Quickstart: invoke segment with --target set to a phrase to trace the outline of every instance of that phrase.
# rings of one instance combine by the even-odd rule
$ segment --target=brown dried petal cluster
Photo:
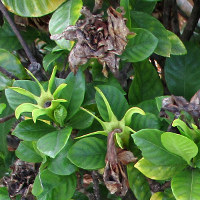
[[[69,57],[69,62],[71,70],[76,73],[78,66],[84,64],[91,58],[98,58],[99,62],[103,64],[105,70],[106,64],[114,74],[118,71],[119,63],[119,59],[116,55],[121,55],[127,43],[126,37],[130,33],[125,23],[125,19],[123,17],[123,13],[120,13],[110,6],[107,11],[108,16],[106,21],[102,16],[104,15],[102,14],[93,15],[86,7],[82,7],[81,13],[85,16],[85,20],[79,20],[75,26],[68,26],[62,34],[51,35],[51,39],[56,40],[63,38],[67,40],[76,40],[77,42],[73,49],[71,51]]]
[[[191,99],[189,103],[184,97],[180,96],[176,96],[172,95],[171,97],[165,98],[163,99],[162,104],[161,112],[160,113],[161,117],[168,117],[167,113],[164,111],[168,111],[171,112],[175,114],[175,118],[177,118],[181,115],[181,111],[184,111],[189,113],[193,118],[197,126],[200,128],[198,120],[199,117],[200,119],[200,90],[195,93],[195,94]]]
[[[128,180],[126,174],[126,170],[125,166],[128,164],[137,160],[138,159],[133,156],[132,152],[128,151],[118,148],[116,148],[114,138],[114,134],[120,131],[119,129],[115,129],[115,130],[109,133],[108,138],[107,149],[106,160],[105,158],[106,165],[105,167],[103,176],[105,184],[108,189],[111,193],[111,194],[115,194],[121,196],[125,196],[128,190]]]
[[[36,164],[32,163],[28,163],[20,160],[18,160],[13,164],[12,168],[12,172],[10,176],[9,177],[7,176],[3,177],[3,180],[4,184],[8,189],[9,195],[11,199],[16,199],[14,198],[18,195],[21,195],[21,199],[24,199],[35,200],[35,198],[31,193],[32,187],[36,176],[38,172],[39,166],[36,167]]]

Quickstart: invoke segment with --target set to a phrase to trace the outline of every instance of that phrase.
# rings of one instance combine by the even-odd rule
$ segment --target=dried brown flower
[[[97,58],[99,62],[103,64],[103,72],[105,76],[107,75],[106,64],[115,75],[118,71],[119,65],[119,57],[116,55],[121,55],[126,46],[127,42],[126,36],[130,34],[129,29],[126,27],[125,20],[123,17],[124,12],[117,12],[113,7],[109,7],[107,11],[108,16],[106,20],[103,17],[103,13],[99,14],[92,14],[86,7],[82,7],[81,14],[85,16],[85,20],[79,20],[75,26],[69,26],[65,29],[63,33],[50,36],[52,40],[58,40],[64,38],[67,40],[76,40],[77,42],[73,49],[71,51],[68,59],[71,70],[76,73],[79,65],[85,64],[90,58]]]
[[[120,130],[119,129],[115,129],[115,130],[109,133],[108,138],[106,160],[105,158],[106,165],[104,171],[103,178],[106,186],[111,193],[111,194],[115,194],[121,196],[125,196],[125,195],[128,190],[128,180],[126,174],[126,170],[125,165],[126,165],[137,160],[138,159],[133,156],[132,152],[124,150],[125,149],[116,148],[114,138],[115,133],[120,132]]]
[[[35,198],[31,193],[32,187],[36,176],[38,172],[39,166],[36,166],[38,165],[33,163],[29,163],[19,160],[17,160],[13,165],[11,168],[12,170],[12,172],[10,176],[4,176],[3,179],[4,184],[8,189],[9,195],[11,199],[15,199],[15,196],[20,195],[21,195],[22,198],[20,199],[24,199],[35,200]]]

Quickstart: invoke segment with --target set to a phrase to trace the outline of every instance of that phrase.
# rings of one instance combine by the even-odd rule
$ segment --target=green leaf
[[[42,137],[38,140],[37,145],[38,150],[45,154],[46,155],[52,158],[55,158],[58,153],[63,149],[67,142],[71,133],[72,129],[71,127],[67,127],[67,128],[52,132]]]
[[[6,104],[4,103],[0,103],[0,116],[2,114],[6,107]]]
[[[171,183],[171,187],[174,195],[177,200],[195,200],[199,199],[200,195],[200,173],[199,169],[185,169],[185,170],[179,173],[172,179]]]
[[[169,89],[172,94],[178,96],[182,96],[186,98],[188,100],[199,90],[200,80],[199,78],[200,74],[200,58],[198,53],[200,49],[199,45],[195,43],[188,43],[187,45],[186,43],[187,52],[189,52],[185,55],[179,56],[172,56],[166,60],[165,67],[165,77],[167,85]]]
[[[13,81],[6,76],[2,73],[0,71],[0,91],[1,91],[7,88],[12,85]]]
[[[150,200],[163,200],[164,195],[163,192],[157,192],[153,194]]]
[[[165,189],[165,191],[163,192],[157,192],[152,195],[150,200],[175,200],[175,198],[173,194],[172,193],[171,189]]]
[[[107,85],[98,85],[98,87],[102,92],[106,98],[112,110],[112,111],[117,118],[119,120],[123,119],[122,118],[125,114],[129,107],[127,102],[124,96],[121,92],[120,90],[119,90],[115,87]],[[95,97],[98,109],[102,118],[106,121],[109,121],[109,118],[107,109],[105,103],[103,99],[99,93],[96,93]]]
[[[68,120],[77,112],[78,112],[81,105],[84,99],[85,91],[85,78],[83,73],[80,69],[75,76],[72,72],[68,75],[68,76],[65,82],[66,84],[67,82],[67,87],[64,88],[59,98],[64,99],[66,99],[68,102],[64,104],[68,112],[67,119]]]
[[[0,200],[10,200],[10,199],[7,188],[5,187],[1,187],[0,190]]]
[[[136,168],[147,177],[156,180],[167,180],[173,177],[178,171],[182,170],[185,166],[183,165],[156,165],[149,161],[149,160],[143,158],[139,160],[135,165]]]
[[[130,29],[137,35],[130,39],[129,39],[128,43],[121,57],[121,59],[126,61],[129,62],[138,62],[143,60],[147,58],[153,53],[156,48],[158,43],[158,39],[149,31],[145,29],[139,28]]]
[[[131,24],[130,11],[130,5],[129,0],[120,0],[120,6],[123,7],[124,11],[125,11],[125,15],[123,16],[127,19],[126,26],[130,29],[131,28]]]
[[[132,11],[134,12],[131,12],[132,23],[134,27],[138,28],[142,28],[146,29],[151,32],[154,36],[158,38],[158,44],[155,50],[155,53],[162,56],[169,57],[171,52],[171,43],[169,39],[168,38],[168,33],[162,24],[155,18],[145,13],[136,11]]]
[[[48,70],[49,68],[55,61],[56,60],[63,55],[63,52],[56,52],[52,53],[52,52],[44,56],[43,61],[43,66],[46,72]]]
[[[17,57],[12,54],[8,51],[4,49],[0,49],[0,66],[4,68],[20,79],[23,79],[27,77],[26,72],[24,68]]]
[[[169,41],[170,39],[171,45],[171,54],[176,55],[182,55],[187,53],[187,51],[184,45],[177,35],[172,32],[171,32],[167,30],[168,36]]]
[[[134,63],[135,76],[130,86],[128,96],[130,104],[134,105],[139,103],[145,100],[154,99],[155,97],[163,95],[163,88],[162,83],[157,72],[150,62],[147,59],[146,61],[135,64]]]
[[[49,117],[48,113],[49,115],[48,109],[43,108],[45,109],[43,109],[39,108],[41,109],[37,108],[32,111],[29,112],[32,112],[32,117],[35,124],[36,122],[38,117],[45,115],[48,115]]]
[[[142,0],[144,1],[138,0],[131,0],[130,2],[132,6],[132,10],[137,11],[145,12],[146,13],[151,14],[153,11],[155,7],[157,2],[153,1],[146,1]]]
[[[190,164],[190,160],[197,155],[198,151],[198,148],[196,144],[191,140],[184,136],[170,132],[164,132],[161,137],[161,141],[163,145],[168,151],[181,157],[185,160],[186,160],[188,164]]]
[[[69,175],[73,173],[77,170],[77,167],[71,163],[69,159],[67,157],[69,148],[70,148],[72,144],[72,140],[69,140],[67,144],[63,149],[55,158],[50,161],[48,168],[51,172],[60,175]]]
[[[8,89],[5,90],[6,97],[11,108],[14,110],[20,105],[23,103],[36,103],[35,100],[31,99],[30,98],[16,92],[8,88]],[[18,80],[13,83],[14,88],[15,87],[19,87],[25,89],[30,92],[37,96],[41,95],[40,94],[40,90],[38,86],[34,81],[22,80]]]
[[[42,162],[43,158],[36,153],[34,149],[33,144],[32,142],[22,141],[21,141],[16,151],[15,152],[17,157],[22,160],[28,162],[37,163]]]
[[[69,1],[65,3],[53,14],[49,23],[49,30],[51,34],[52,35],[57,34],[61,34],[65,29],[67,27],[70,25],[75,25],[77,21],[80,16],[80,11],[82,8],[82,0],[69,0]],[[63,38],[63,39],[55,41],[60,48],[66,49],[70,51],[73,45],[73,42],[67,41]]]
[[[130,123],[130,127],[136,131],[143,129],[160,129],[161,126],[159,118],[155,116],[156,115],[150,113],[146,113],[146,115],[142,115],[136,114],[138,115],[133,115],[131,125]]]
[[[135,168],[133,163],[127,165],[127,169],[128,179],[129,185],[134,194],[137,199],[138,200],[149,200],[151,196],[151,192],[146,177]]]
[[[91,126],[91,123],[92,125],[94,119],[93,116],[90,115],[86,112],[82,110],[78,111],[69,121],[68,124],[74,129],[84,129],[90,126]]]
[[[67,116],[67,111],[64,106],[60,105],[54,110],[54,117],[56,121],[57,122],[61,125],[59,126],[64,126],[64,121]]]
[[[185,161],[180,157],[166,150],[164,146],[162,145],[161,140],[161,136],[163,133],[162,131],[155,129],[143,129],[145,130],[141,130],[131,135],[134,140],[135,143],[139,148],[142,152],[143,157],[148,160],[157,165],[168,165],[185,164]]]
[[[81,168],[90,170],[93,169],[93,170],[103,168],[105,165],[106,145],[103,140],[93,137],[88,137],[90,138],[85,138],[80,140],[73,145],[70,149],[68,153],[68,157],[72,163]]]
[[[30,120],[27,120],[20,122],[12,133],[14,135],[18,137],[19,139],[27,141],[36,141],[45,135],[56,130],[53,126],[49,125],[46,123],[39,120],[35,121],[37,122],[35,124],[32,119],[28,119]]]
[[[18,15],[26,17],[39,17],[47,14],[52,12],[58,8],[65,0],[26,0],[19,0],[21,1],[15,0],[4,0],[2,1],[8,9],[10,11]]]

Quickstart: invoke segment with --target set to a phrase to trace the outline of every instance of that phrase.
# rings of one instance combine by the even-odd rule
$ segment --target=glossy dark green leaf
[[[63,55],[63,52],[56,52],[54,53],[50,53],[44,56],[43,61],[43,66],[46,72],[48,69],[55,61],[56,60]]]
[[[68,142],[67,144],[55,158],[50,161],[48,168],[51,172],[60,175],[69,175],[73,173],[77,170],[77,167],[71,163],[69,159],[67,157],[69,148],[73,145],[72,140],[68,140]]]
[[[200,78],[199,80],[200,72],[200,60],[199,53],[200,47],[198,44],[188,43],[187,45],[186,43],[187,51],[188,52],[186,55],[178,56],[172,56],[166,60],[165,69],[165,77],[167,85],[171,93],[177,96],[183,96],[188,100],[199,90],[200,86]]]
[[[34,149],[33,144],[33,142],[21,141],[16,151],[15,152],[17,157],[22,160],[28,162],[37,163],[42,162],[43,158],[39,155],[38,155]]]
[[[134,63],[135,76],[130,86],[128,96],[130,104],[135,105],[145,100],[154,99],[155,97],[163,95],[163,88],[162,83],[159,76],[157,72],[150,62],[147,59],[146,61],[135,64]]]
[[[10,200],[10,199],[7,188],[5,187],[1,187],[0,190],[0,200]]]
[[[145,29],[139,28],[135,28],[130,30],[136,34],[134,37],[128,40],[128,43],[121,57],[121,59],[126,61],[129,62],[138,62],[143,60],[147,58],[153,53],[156,48],[158,43],[158,39],[149,31]]]
[[[138,200],[149,200],[151,196],[151,192],[149,186],[149,185],[146,178],[140,171],[135,168],[133,163],[130,163],[132,164],[127,165],[127,169],[128,179],[129,185],[134,194],[137,199]]]
[[[109,103],[113,112],[118,119],[121,120],[125,113],[128,109],[129,107],[127,102],[124,96],[121,92],[120,90],[119,90],[115,87],[107,85],[98,85],[98,88],[102,91]],[[108,116],[108,112],[106,108],[105,101],[104,103],[103,99],[97,91],[95,97],[98,109],[102,118],[106,121],[110,120],[109,119]]]
[[[171,43],[169,39],[168,38],[168,34],[166,30],[162,24],[155,18],[154,17],[142,12],[134,11],[132,12],[131,13],[132,23],[134,27],[147,29],[149,31],[156,37],[158,38],[158,44],[155,50],[155,53],[162,56],[169,57],[171,52]]]
[[[43,136],[47,134],[56,130],[53,126],[49,125],[46,123],[39,120],[35,121],[37,122],[35,124],[32,119],[28,120],[27,120],[20,122],[12,133],[14,135],[23,140],[28,141],[36,141]]]
[[[182,135],[177,134],[170,132],[164,132],[161,137],[161,141],[163,145],[168,151],[181,157],[188,162],[189,165],[191,160],[191,159],[195,157],[196,156],[198,152],[198,148],[197,146],[193,141],[186,137]]]
[[[65,99],[69,102],[63,104],[66,108],[68,113],[67,118],[67,120],[71,118],[79,109],[84,99],[85,89],[85,78],[83,72],[79,70],[75,76],[72,72],[70,73],[65,81],[66,84],[67,82],[67,86],[63,89],[61,94],[59,98],[61,99]]]
[[[10,86],[12,86],[13,81],[6,76],[2,73],[0,71],[0,91],[1,91],[9,87]]]
[[[14,75],[21,79],[23,79],[27,77],[26,73],[24,68],[17,57],[12,54],[8,51],[4,49],[0,49],[0,66],[4,68],[8,71],[12,73]]]
[[[123,7],[124,11],[125,11],[125,15],[123,16],[127,19],[126,26],[130,29],[131,28],[131,24],[130,11],[130,5],[129,0],[120,0],[120,6]]]
[[[184,167],[184,165],[156,165],[147,160],[143,158],[139,160],[135,165],[136,168],[147,177],[156,180],[168,180],[174,176],[177,172],[182,170]]]
[[[171,54],[176,55],[182,55],[187,53],[187,51],[184,45],[180,39],[177,35],[170,31],[167,31],[168,35],[168,39],[170,40],[171,44]]]
[[[71,199],[76,188],[76,176],[77,175],[73,174],[69,176],[61,176],[54,174],[48,170],[45,170],[41,172],[40,176],[37,176],[34,183],[32,193],[36,196],[38,200],[67,200]]]
[[[130,125],[131,128],[136,131],[143,129],[147,129],[145,128],[152,129],[160,129],[160,120],[155,115],[150,113],[146,113],[145,115],[141,115],[137,114],[133,115],[131,124]]]
[[[86,112],[82,110],[78,111],[69,121],[70,122],[68,122],[71,127],[75,129],[84,129],[90,126],[91,126],[92,123],[94,119],[93,116],[90,115]]]
[[[35,103],[34,100],[27,97],[12,90],[8,88],[8,89],[5,90],[6,97],[11,108],[14,110],[21,104],[24,103]],[[20,87],[25,89],[34,94],[38,96],[40,95],[40,90],[38,86],[34,81],[24,80],[18,80],[13,83],[14,88],[15,87]]]
[[[15,0],[4,0],[2,1],[9,10],[17,15],[23,16],[26,17],[37,17],[45,15],[52,12],[58,8],[65,0],[26,0],[19,0],[21,1]]]
[[[199,169],[185,169],[185,170],[179,173],[174,177],[173,178],[171,182],[171,187],[174,195],[177,200],[195,200],[199,199],[200,195],[200,173]]]
[[[174,154],[173,154],[165,149],[161,142],[161,136],[163,133],[162,131],[155,129],[144,129],[132,134],[132,138],[133,138],[135,143],[139,148],[142,152],[143,157],[148,160],[157,165],[168,165],[185,164],[186,162],[180,157]]]
[[[139,11],[144,12],[150,14],[152,13],[155,7],[157,2],[153,1],[146,1],[136,0],[132,0],[130,1],[131,5],[131,9],[135,11]]]
[[[49,133],[39,139],[37,143],[37,147],[39,151],[52,158],[55,158],[58,153],[63,149],[67,142],[71,133],[72,129],[71,127],[65,127],[67,128],[63,129]]]
[[[151,113],[157,116],[158,116],[159,112],[157,107],[156,100],[146,100],[136,105],[136,106],[142,109],[143,110],[145,111],[143,112],[150,113]]]
[[[99,169],[104,167],[105,165],[106,145],[103,140],[93,137],[89,137],[80,140],[73,145],[70,149],[68,155],[68,157],[72,163],[81,168],[86,169]]]
[[[60,34],[64,31],[67,26],[71,25],[75,25],[76,22],[80,16],[80,11],[82,8],[82,0],[70,0],[65,3],[53,14],[49,23],[49,30],[51,34],[52,35],[56,34]],[[57,45],[61,48],[71,50],[73,43],[73,42],[68,41],[64,40],[66,39],[56,40]]]

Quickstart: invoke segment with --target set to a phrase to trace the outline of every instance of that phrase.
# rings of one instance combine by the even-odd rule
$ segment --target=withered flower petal
[[[115,75],[118,71],[119,65],[119,57],[116,55],[121,55],[126,46],[127,42],[126,36],[130,33],[125,23],[125,19],[123,17],[123,13],[117,12],[114,8],[110,7],[107,9],[108,18],[106,19],[103,18],[103,13],[99,14],[94,14],[90,12],[90,10],[85,7],[83,7],[80,13],[86,17],[82,20],[78,20],[75,26],[69,26],[65,29],[63,33],[50,36],[52,40],[58,40],[64,38],[67,40],[76,40],[77,42],[73,49],[71,51],[68,59],[71,70],[75,73],[77,72],[79,66],[86,63],[90,58],[97,58],[104,67],[103,68],[104,75],[106,75],[105,66],[109,66],[108,67]],[[99,8],[101,1],[96,1],[96,4],[98,4],[97,8]]]

